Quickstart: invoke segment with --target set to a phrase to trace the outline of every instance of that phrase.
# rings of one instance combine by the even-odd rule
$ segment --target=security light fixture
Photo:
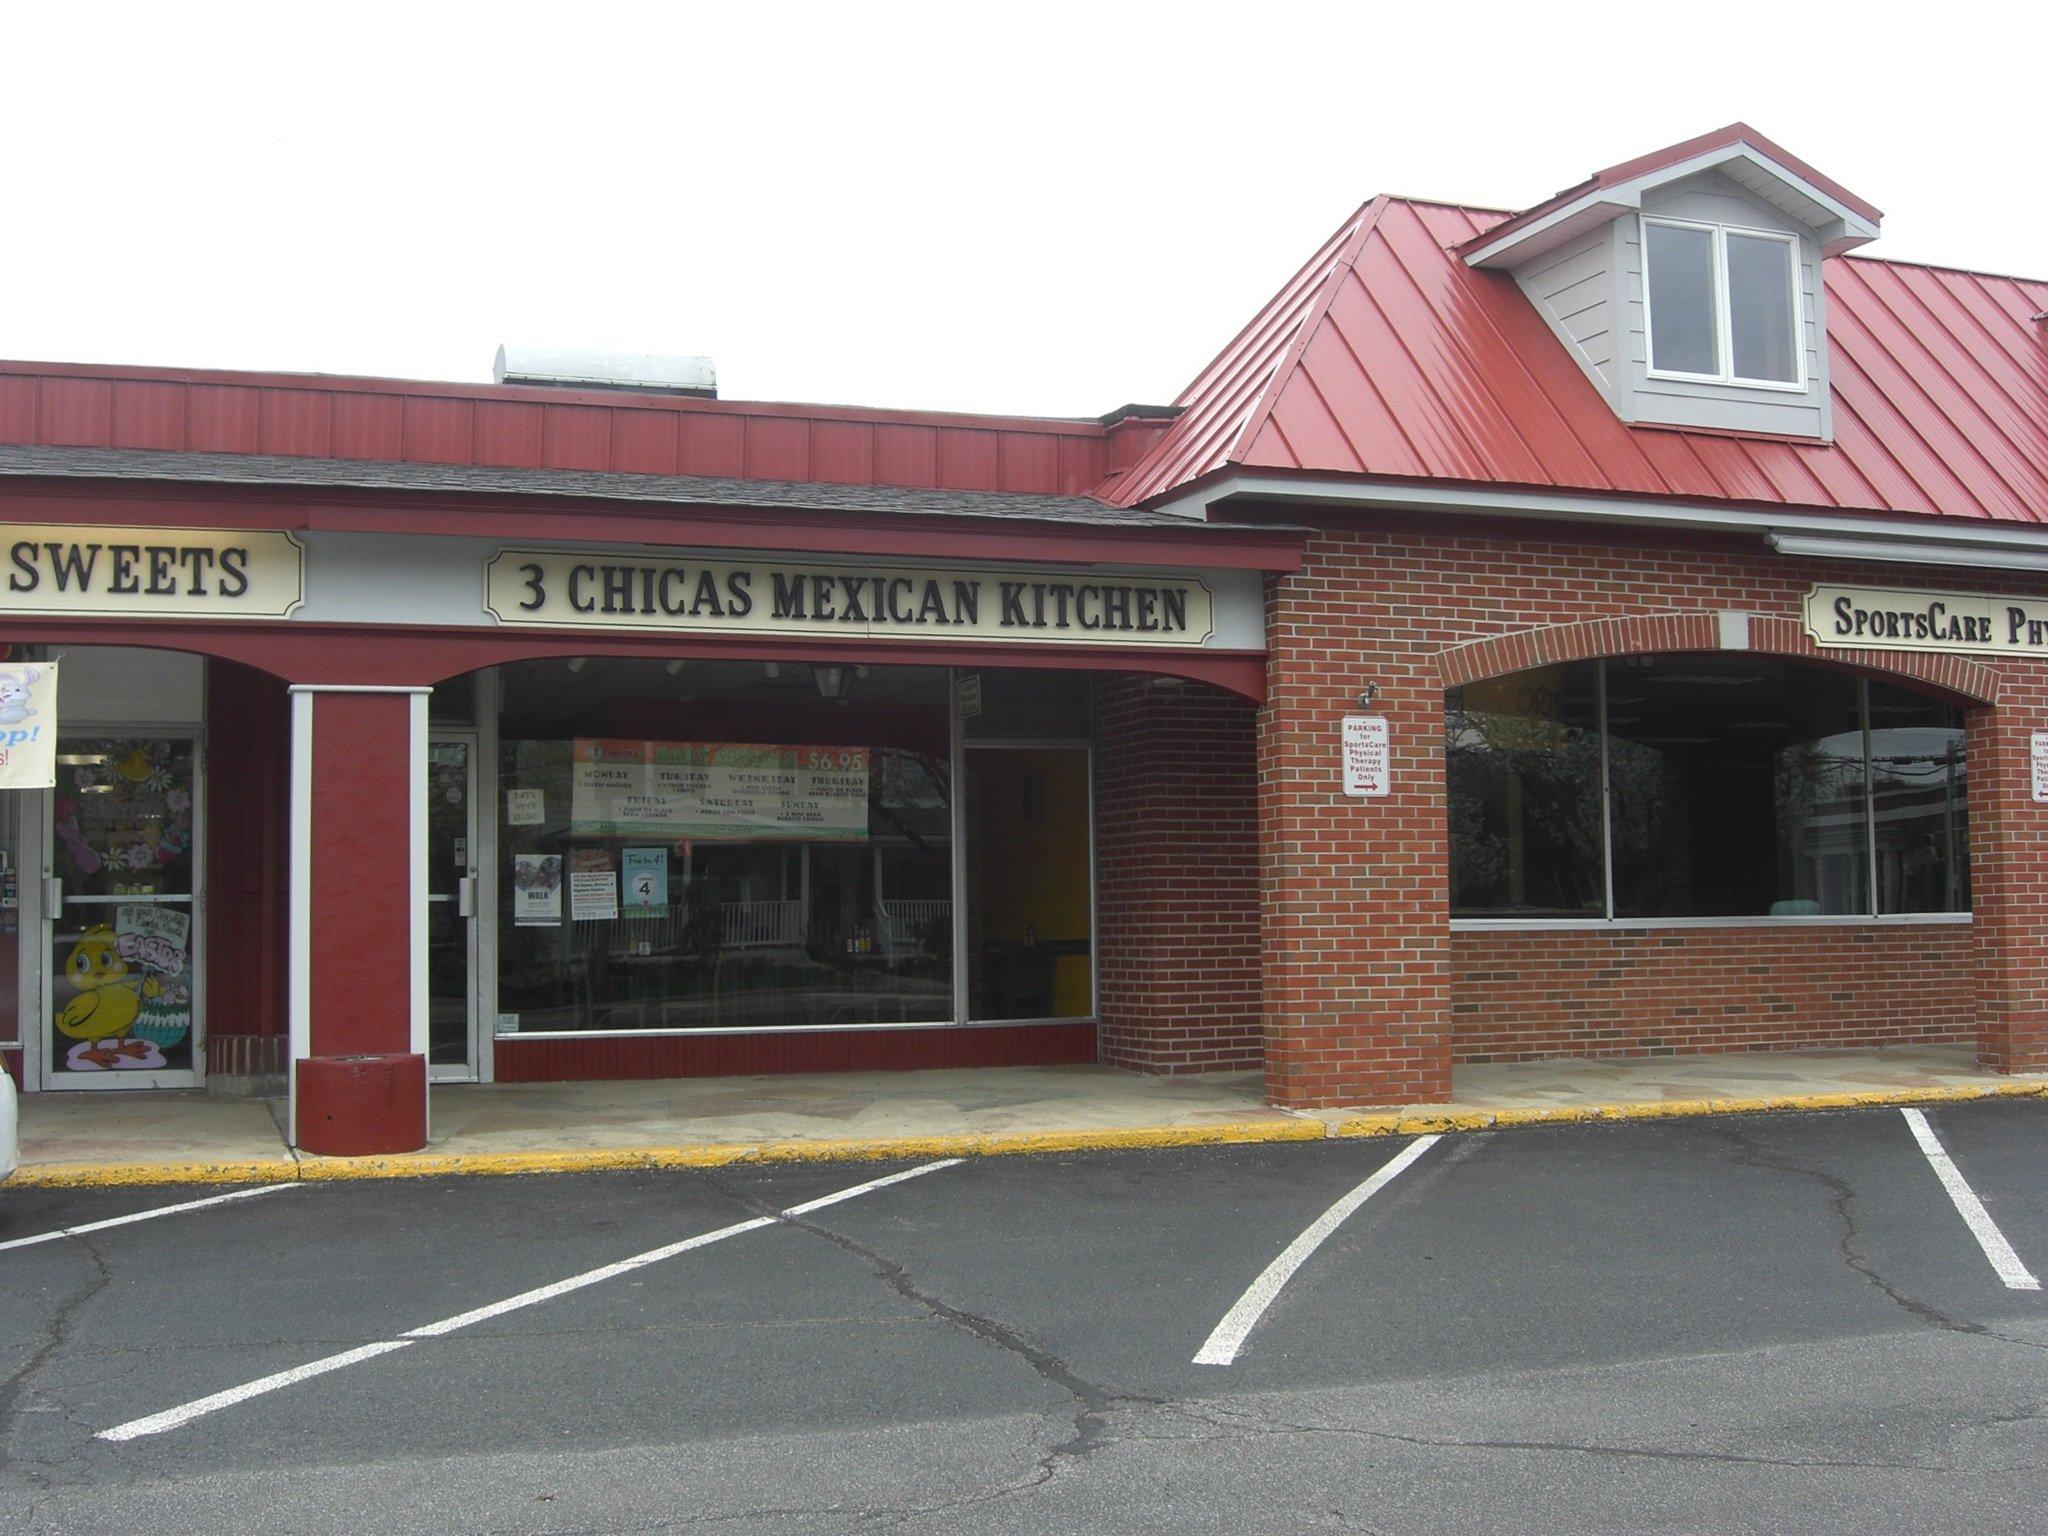
[[[853,678],[852,670],[842,665],[824,665],[814,664],[811,670],[820,695],[823,699],[843,701],[849,697]]]

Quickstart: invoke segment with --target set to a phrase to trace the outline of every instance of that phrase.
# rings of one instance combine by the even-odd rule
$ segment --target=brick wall
[[[1259,922],[1253,782],[1255,710],[1249,701],[1199,684],[1166,686],[1142,677],[1111,675],[1098,679],[1095,698],[1098,868],[1098,988],[1101,1055],[1108,1064],[1161,1073],[1255,1069],[1261,1062]]]
[[[1798,1048],[1854,1048],[1972,1041],[1975,1033],[1974,936],[1969,923],[1660,929],[1457,931],[1450,938],[1453,1057],[1459,1063],[1521,1061],[1560,1056],[1637,1056]]]
[[[2042,595],[2044,579],[1785,559],[1753,539],[1459,521],[1451,535],[1440,521],[1327,516],[1307,542],[1303,569],[1268,583],[1268,694],[1258,739],[1261,917],[1268,1096],[1286,1106],[1406,1102],[1447,1097],[1451,1061],[1484,1051],[1595,1054],[1664,1040],[1680,1016],[1675,994],[1739,956],[1754,993],[1774,997],[1774,1026],[1694,1027],[1690,1049],[1844,1044],[1837,991],[1875,1022],[1859,1039],[1976,1039],[1983,1060],[2010,1070],[2048,1064],[2048,808],[2031,803],[2025,767],[2030,731],[2048,728],[2048,665],[2034,660],[1818,650],[1799,628],[1803,596],[1812,583]],[[1582,945],[1577,1001],[1535,1007],[1514,988],[1460,973],[1531,975],[1529,940],[1449,934],[1440,713],[1446,686],[1561,659],[1719,646],[1721,610],[1750,614],[1750,648],[1870,671],[1974,699],[1970,715],[1971,837],[1976,923],[1844,939],[1857,930],[1695,930],[1676,940],[1611,932],[1556,941],[1555,967]],[[1391,721],[1393,786],[1387,798],[1354,801],[1342,795],[1337,746],[1342,715],[1381,714]],[[1878,983],[1856,980],[1820,988],[1834,966],[1882,952],[1883,985],[1903,989],[1876,1015]],[[1644,981],[1647,952],[1670,979]],[[1960,1001],[1967,986],[1976,994],[1969,1025]]]

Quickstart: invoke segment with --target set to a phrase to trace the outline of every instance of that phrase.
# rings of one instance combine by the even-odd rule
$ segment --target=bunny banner
[[[0,667],[0,789],[40,789],[54,786],[57,715],[58,663],[49,662]]]

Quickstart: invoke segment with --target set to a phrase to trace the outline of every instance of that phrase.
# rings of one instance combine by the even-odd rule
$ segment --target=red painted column
[[[2048,667],[2012,665],[2004,674],[1997,707],[1970,712],[1966,748],[1973,925],[1977,954],[1977,1052],[1981,1064],[2003,1072],[2048,1070],[2048,805],[2032,799],[2031,750],[2033,732],[2048,730]]]
[[[307,1153],[354,1155],[413,1151],[426,1144],[427,1116],[424,853],[426,689],[292,688],[292,863],[290,985],[293,1140]]]

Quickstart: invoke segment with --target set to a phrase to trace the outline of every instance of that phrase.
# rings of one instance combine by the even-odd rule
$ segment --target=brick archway
[[[1888,675],[1940,689],[1974,705],[1994,704],[1998,695],[1999,673],[1964,656],[1914,652],[1851,651],[1817,646],[1795,619],[1746,613],[1747,646],[1724,647],[1722,614],[1708,611],[1638,615],[1539,627],[1466,642],[1437,653],[1438,670],[1444,687],[1451,688],[1545,665],[1643,653],[1737,650],[1757,654],[1807,658],[1873,675]]]

